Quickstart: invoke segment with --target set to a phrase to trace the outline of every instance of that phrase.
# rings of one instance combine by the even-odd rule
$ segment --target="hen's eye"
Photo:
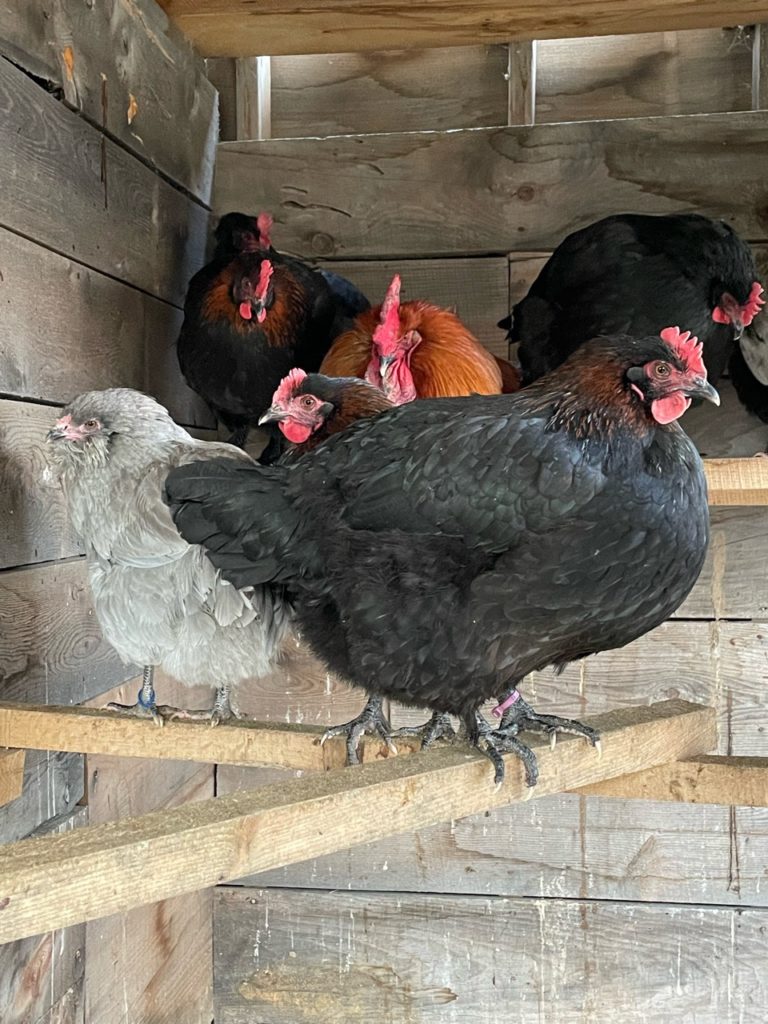
[[[668,377],[670,373],[670,368],[668,364],[663,362],[660,362],[656,364],[654,372],[656,376],[661,378]]]
[[[90,419],[84,423],[84,426],[89,429],[94,429],[99,426],[98,420],[94,419]]]
[[[306,408],[310,408],[314,406],[314,401],[312,397],[307,396],[302,399],[302,405]]]

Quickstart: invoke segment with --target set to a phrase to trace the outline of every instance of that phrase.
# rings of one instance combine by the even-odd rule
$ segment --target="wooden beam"
[[[512,39],[558,38],[613,34],[711,28],[752,23],[765,19],[768,10],[764,0],[649,0],[641,5],[633,0],[597,0],[576,4],[561,0],[550,0],[546,3],[511,4],[493,0],[369,0],[316,0],[312,4],[285,0],[201,0],[159,0],[163,9],[205,57],[247,57],[256,53],[275,54],[327,53],[500,42]]]
[[[415,755],[306,777],[127,820],[82,829],[71,835],[26,840],[0,849],[0,943],[102,916],[260,871],[322,855],[361,843],[502,806],[531,795],[538,797],[579,787],[711,749],[716,743],[715,710],[677,700],[636,708],[627,708],[591,719],[603,736],[602,756],[577,737],[564,738],[554,749],[536,743],[541,779],[533,791],[526,790],[522,766],[514,756],[507,757],[507,779],[502,787],[494,787],[489,761],[464,747],[454,744]]]
[[[536,40],[511,42],[508,47],[508,68],[507,72],[508,92],[508,125],[533,125],[535,121],[536,99]]]
[[[591,796],[751,807],[768,807],[768,758],[702,755],[693,758],[669,763],[640,772],[636,772],[580,788],[578,792],[582,795]]]
[[[26,751],[22,749],[0,749],[0,806],[7,804],[21,795],[23,787]]]
[[[343,767],[346,755],[343,738],[337,737],[320,746],[323,729],[295,724],[253,722],[249,720],[213,728],[208,723],[172,721],[159,728],[150,721],[128,718],[117,713],[95,708],[47,705],[29,705],[6,702],[0,704],[0,746],[121,756],[247,765],[264,765],[316,772]],[[388,756],[387,748],[377,738],[365,737],[361,746],[362,762],[376,761]],[[398,739],[398,752],[415,752],[420,745],[417,739]]]
[[[728,505],[733,506],[768,505],[768,458],[756,457],[735,459],[705,459],[704,464],[708,482],[710,506]]]
[[[768,24],[759,24],[754,26],[752,57],[752,110],[759,110],[768,108]]]
[[[270,56],[237,59],[235,65],[236,139],[241,140],[263,140],[271,137],[271,67]]]

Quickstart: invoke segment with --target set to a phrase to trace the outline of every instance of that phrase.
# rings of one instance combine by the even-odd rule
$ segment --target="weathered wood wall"
[[[768,830],[761,810],[558,796],[391,839],[248,879],[215,893],[215,1018],[228,1024],[366,1020],[479,1023],[504,1017],[580,1024],[617,1013],[622,1020],[678,1020],[699,1024],[763,1020],[768,999],[768,968],[763,945]],[[582,117],[589,94],[613,115],[685,113],[692,88],[713,109],[739,105],[744,113],[439,133],[224,143],[218,150],[214,210],[268,208],[276,216],[275,243],[342,271],[376,299],[397,266],[407,292],[454,306],[491,349],[504,352],[503,334],[493,325],[527,289],[551,249],[568,232],[608,212],[697,210],[729,219],[755,246],[765,273],[768,191],[763,172],[768,113],[753,113],[735,71],[704,89],[707,61],[687,60],[681,47],[678,72],[681,91],[659,90],[654,101],[642,87],[563,86],[558,103]],[[672,621],[628,648],[584,661],[559,677],[543,672],[526,683],[539,708],[576,715],[675,696],[714,704],[719,712],[721,752],[765,755],[763,680],[768,649],[768,513],[761,508],[713,511],[713,540],[707,565],[693,593]],[[311,722],[342,721],[360,707],[363,699],[298,652],[286,672],[251,691],[243,709],[265,717]],[[687,427],[707,455],[752,455],[768,443],[768,427],[745,415],[726,381],[722,410],[696,409],[686,417]],[[216,791],[223,793],[284,776],[266,770],[219,767]],[[307,101],[324,126],[352,127],[345,111],[330,102],[325,121],[309,84]],[[669,56],[639,61],[650,81]],[[281,115],[278,92],[272,89],[273,127]],[[414,721],[413,713],[390,709],[396,722]],[[720,58],[743,62],[737,46]]]
[[[0,693],[4,698],[72,703],[92,698],[137,675],[135,666],[124,666],[102,638],[93,614],[81,550],[68,524],[60,494],[45,480],[45,434],[61,405],[83,390],[123,385],[148,390],[166,404],[180,422],[200,427],[213,425],[209,413],[179,380],[174,348],[188,276],[203,262],[217,131],[216,96],[202,63],[151,0],[87,4],[74,0],[0,6],[0,582]],[[0,1019],[5,1024],[207,1024],[210,1020],[210,901],[201,896],[182,907],[158,905],[103,923],[88,935],[83,927],[0,948]],[[74,755],[29,753],[22,796],[0,809],[0,843],[47,829],[66,829],[119,814],[127,804],[134,812],[213,792],[211,768],[154,777],[154,767],[91,763],[86,795],[83,759]]]

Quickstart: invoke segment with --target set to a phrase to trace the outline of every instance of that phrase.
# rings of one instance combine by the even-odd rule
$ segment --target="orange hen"
[[[418,398],[466,396],[472,394],[500,394],[503,388],[501,362],[489,353],[452,312],[422,300],[400,301],[400,276],[395,274],[382,304],[359,314],[352,328],[337,338],[326,355],[320,368],[322,374],[335,377],[360,377],[379,387],[394,404],[403,404]]]

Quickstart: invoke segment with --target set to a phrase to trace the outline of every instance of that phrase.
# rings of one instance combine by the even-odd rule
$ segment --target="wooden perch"
[[[752,807],[768,807],[768,758],[701,755],[582,787],[578,791],[581,795],[604,797]]]
[[[265,0],[255,5],[252,0],[160,0],[161,6],[204,57],[249,57],[254,55],[328,53],[505,42],[514,39],[536,39],[711,28],[758,23],[766,18],[765,4],[757,0],[647,0],[642,4],[628,0],[591,0],[577,4],[554,0],[543,3],[513,4],[492,0],[335,0],[315,0],[311,4],[288,0]]]
[[[25,749],[14,749],[6,750],[0,749],[0,807],[21,796],[23,784],[25,760]]]
[[[507,780],[498,790],[493,786],[491,766],[483,756],[455,744],[414,755],[306,777],[114,823],[89,827],[66,835],[25,840],[0,849],[0,943],[56,929],[276,867],[504,805],[529,795],[519,760],[507,756]],[[602,757],[580,738],[566,737],[551,751],[547,742],[537,746],[541,779],[531,794],[536,797],[574,789],[711,749],[716,742],[715,709],[676,700],[645,707],[624,709],[590,719],[603,735]]]
[[[708,482],[710,506],[725,505],[736,506],[759,505],[768,505],[768,458],[755,457],[752,458],[704,459],[704,465]]]

